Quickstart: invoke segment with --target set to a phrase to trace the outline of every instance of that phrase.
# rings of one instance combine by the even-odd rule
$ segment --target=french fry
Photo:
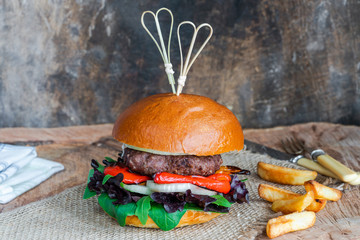
[[[305,210],[307,211],[318,212],[324,208],[327,202],[327,200],[323,199],[315,199]]]
[[[290,199],[277,200],[272,203],[271,209],[276,212],[283,212],[281,213],[287,214],[295,212],[302,212],[307,207],[314,201],[314,194],[311,190],[304,195]]]
[[[304,211],[304,212],[288,214],[289,215],[284,215],[276,218],[270,219],[267,224],[266,231],[268,237],[270,238],[274,238],[287,233],[306,229],[313,226],[315,224],[316,218],[315,213],[310,211]]]
[[[265,200],[272,202],[279,200],[290,199],[295,198],[301,196],[301,194],[295,193],[294,192],[279,188],[266,184],[259,184],[258,191],[259,196]]]
[[[334,201],[338,201],[342,196],[342,192],[339,190],[328,187],[317,182],[313,180],[311,180],[306,182],[305,181],[304,187],[307,192],[312,191],[314,192],[314,195],[316,199],[324,199]]]
[[[315,179],[317,175],[317,171],[300,170],[269,164],[263,162],[259,162],[257,166],[257,172],[259,176],[263,179],[268,181],[282,184],[299,185],[303,185],[306,181]]]
[[[270,201],[268,202],[273,202],[278,200],[291,199],[301,196],[301,194],[295,193],[294,192],[279,188],[266,184],[259,184],[258,191],[259,196],[265,200]],[[327,201],[324,199],[315,199],[310,205],[305,208],[306,211],[310,211],[317,212],[321,210],[325,207]]]

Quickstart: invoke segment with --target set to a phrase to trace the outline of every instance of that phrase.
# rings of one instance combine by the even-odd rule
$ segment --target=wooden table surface
[[[119,144],[111,138],[112,125],[108,124],[98,125],[55,128],[51,129],[7,128],[0,129],[0,142],[25,145],[35,145],[39,156],[62,163],[65,167],[65,171],[58,173],[40,185],[5,205],[0,205],[0,213],[8,211],[23,205],[52,196],[68,188],[84,183],[90,168],[90,160],[95,157],[99,160],[113,152],[109,157],[116,157],[116,152],[121,149]],[[356,171],[360,171],[360,127],[354,126],[348,126],[326,123],[307,123],[297,125],[267,129],[245,129],[244,134],[246,139],[281,150],[280,140],[286,137],[296,137],[304,140],[309,147],[320,147],[337,159]],[[322,217],[317,219],[315,226],[308,230],[287,234],[285,239],[358,239],[360,235],[360,186],[350,186],[345,192],[344,196],[340,201],[327,204]],[[255,228],[258,233],[258,239],[267,239],[264,228]]]

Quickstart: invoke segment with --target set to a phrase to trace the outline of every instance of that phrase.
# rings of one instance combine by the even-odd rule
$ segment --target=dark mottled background
[[[197,24],[208,22],[214,27],[214,36],[192,68],[184,92],[208,96],[227,106],[235,113],[244,127],[258,128],[312,121],[323,121],[360,125],[360,0],[325,0],[259,1],[253,0],[231,1],[178,1],[60,0],[14,1],[0,0],[0,127],[50,127],[113,122],[119,113],[133,102],[148,95],[171,91],[164,72],[162,60],[153,43],[142,28],[140,22],[141,13],[146,10],[154,11],[163,6],[170,8],[175,16],[175,25],[184,20],[191,20]],[[178,47],[174,38],[171,58],[178,78],[179,60]]]

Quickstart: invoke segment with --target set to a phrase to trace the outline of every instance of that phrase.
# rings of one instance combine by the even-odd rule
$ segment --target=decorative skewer
[[[198,56],[210,39],[213,33],[213,31],[212,27],[208,23],[204,23],[196,27],[194,23],[190,21],[185,21],[181,23],[180,23],[177,29],[177,34],[179,43],[179,47],[181,60],[181,66],[180,75],[178,79],[178,83],[177,90],[176,94],[179,95],[182,91],[182,90],[185,85],[186,78],[189,71],[194,62]],[[192,39],[186,58],[185,64],[183,64],[183,57],[181,44],[180,33],[180,27],[185,24],[190,24],[194,29],[194,31]],[[209,27],[210,31],[208,36],[200,48],[191,61],[190,62],[190,58],[196,39],[199,30],[204,27]]]
[[[174,94],[176,93],[175,88],[174,72],[170,60],[170,45],[172,32],[173,24],[173,16],[172,11],[166,8],[161,8],[155,14],[151,11],[146,11],[142,13],[141,20],[142,26],[152,39],[156,45],[159,51],[164,62],[165,67],[165,71],[166,73],[173,92]],[[161,29],[158,18],[159,13],[164,10],[167,11],[170,15],[171,16],[171,20],[170,31],[168,41],[167,52],[166,50],[163,38]],[[159,45],[157,41],[151,33],[146,26],[144,22],[144,17],[146,13],[150,13],[154,18],[161,47]]]

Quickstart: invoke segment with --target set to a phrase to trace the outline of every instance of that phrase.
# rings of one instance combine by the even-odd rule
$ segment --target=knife
[[[353,185],[358,185],[360,180],[359,179],[359,173],[357,173],[350,169],[346,166],[333,158],[327,154],[321,149],[317,149],[311,152],[311,157],[325,167],[329,169],[342,180],[342,181],[347,182]]]
[[[314,161],[306,158],[302,155],[298,155],[296,156],[285,153],[277,150],[245,139],[244,141],[245,149],[245,150],[249,150],[250,152],[268,155],[269,156],[275,159],[288,161],[295,164],[299,165],[308,169],[316,171],[321,174],[327,176],[337,179],[339,179],[339,177],[321,165]]]

